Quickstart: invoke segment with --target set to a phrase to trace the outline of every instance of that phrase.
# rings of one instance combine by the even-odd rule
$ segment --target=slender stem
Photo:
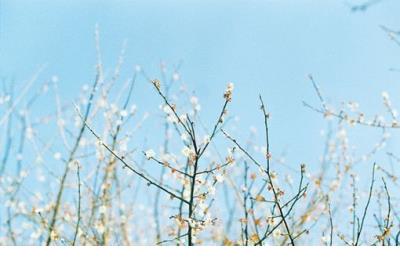
[[[73,241],[72,246],[75,246],[76,241],[79,230],[81,219],[81,186],[80,169],[79,164],[77,164],[77,169],[78,187],[78,200],[77,217],[77,221],[75,229],[74,237]]]
[[[368,199],[365,207],[360,225],[358,229],[356,240],[354,244],[354,246],[357,246],[359,243],[362,231],[367,213],[368,208],[371,200],[373,189],[374,184],[375,180],[375,175],[376,163],[373,164],[372,176]]]

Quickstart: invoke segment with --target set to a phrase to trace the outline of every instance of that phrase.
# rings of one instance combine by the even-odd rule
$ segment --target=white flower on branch
[[[224,94],[224,97],[228,102],[231,101],[232,97],[233,90],[234,88],[234,84],[232,82],[228,83],[228,84]]]
[[[224,176],[220,174],[216,174],[218,175],[214,176],[215,180],[219,183],[222,183],[224,180]]]
[[[145,154],[146,158],[149,160],[155,157],[156,154],[155,154],[154,150],[150,149],[146,151]]]
[[[181,151],[184,156],[189,159],[190,162],[194,162],[196,157],[196,151],[195,153],[194,149],[190,148],[186,146],[181,150],[183,151]]]

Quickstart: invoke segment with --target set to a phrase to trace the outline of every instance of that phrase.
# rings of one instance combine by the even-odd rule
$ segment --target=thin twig
[[[81,184],[80,171],[80,167],[78,163],[77,164],[77,169],[78,187],[78,200],[77,217],[77,222],[76,224],[74,237],[73,241],[72,246],[75,246],[76,240],[78,235],[81,219]]]
[[[355,243],[354,244],[356,247],[359,243],[362,231],[367,213],[367,212],[370,202],[372,196],[373,188],[375,180],[375,175],[376,163],[374,163],[373,166],[371,183],[369,191],[368,199],[364,210],[360,225],[358,229],[358,230]]]

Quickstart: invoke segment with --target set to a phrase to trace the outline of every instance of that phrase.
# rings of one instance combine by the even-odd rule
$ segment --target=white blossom
[[[150,149],[146,151],[145,154],[146,158],[149,160],[152,158],[154,158],[156,154],[155,154],[154,150]]]

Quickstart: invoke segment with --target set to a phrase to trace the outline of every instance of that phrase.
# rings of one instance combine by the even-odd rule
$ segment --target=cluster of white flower
[[[225,100],[229,102],[232,100],[232,95],[234,87],[234,85],[231,81],[230,84],[229,82],[225,91],[224,96]]]
[[[197,154],[194,149],[187,146],[185,146],[181,151],[182,154],[188,159],[190,164],[193,165],[196,160]]]
[[[179,122],[179,121],[183,123],[187,120],[187,115],[185,114],[180,115],[179,118],[178,118],[173,109],[175,109],[175,107],[174,106],[170,107],[169,105],[165,104],[162,109],[167,115],[167,121],[170,123],[174,123],[174,124]]]
[[[156,154],[155,154],[154,150],[150,149],[146,151],[145,154],[146,158],[149,160],[155,157]]]
[[[221,183],[225,180],[224,176],[220,174],[215,175],[214,177],[216,181],[216,182]]]

